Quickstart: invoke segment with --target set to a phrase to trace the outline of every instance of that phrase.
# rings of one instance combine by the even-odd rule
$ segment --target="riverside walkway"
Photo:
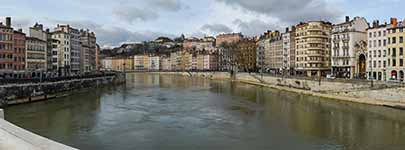
[[[4,120],[4,113],[2,109],[0,109],[0,150],[79,150],[56,142],[40,136],[23,129],[11,123]]]

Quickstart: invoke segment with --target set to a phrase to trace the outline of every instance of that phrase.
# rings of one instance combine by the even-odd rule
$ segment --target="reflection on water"
[[[8,120],[31,131],[69,145],[82,149],[96,149],[101,150],[168,149],[285,149],[310,150],[314,149],[331,150],[390,150],[403,149],[405,145],[405,112],[394,109],[333,101],[239,83],[234,83],[226,81],[212,81],[204,79],[170,75],[128,74],[128,85],[117,87],[110,87],[102,89],[93,89],[74,96],[42,102],[9,107],[6,111],[6,116]]]

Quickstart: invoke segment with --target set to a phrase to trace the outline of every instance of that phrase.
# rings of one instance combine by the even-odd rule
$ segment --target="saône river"
[[[270,150],[405,150],[405,111],[388,108],[341,102],[271,89],[257,86],[234,82],[173,75],[167,75],[134,73],[127,75],[127,84],[121,86],[87,90],[72,96],[40,102],[6,107],[6,119],[15,124],[35,133],[68,145],[84,150]]]

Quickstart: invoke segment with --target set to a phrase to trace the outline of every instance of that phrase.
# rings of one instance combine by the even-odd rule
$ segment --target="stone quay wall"
[[[172,74],[198,77],[202,77],[212,79],[225,79],[249,83],[270,85],[284,87],[289,87],[289,88],[305,90],[309,91],[325,93],[332,92],[343,92],[357,90],[365,90],[371,88],[370,82],[351,82],[347,81],[345,82],[341,82],[323,79],[322,78],[320,83],[319,80],[315,79],[291,78],[278,77],[274,76],[265,75],[261,76],[260,74],[254,73],[237,73],[233,75],[227,72],[161,72],[158,74]],[[377,89],[398,86],[395,84],[389,84],[375,83],[375,89]]]
[[[78,79],[66,80],[51,82],[36,83],[14,84],[0,85],[0,107],[3,107],[7,105],[19,104],[32,102],[36,101],[45,100],[58,97],[63,97],[71,94],[78,90],[96,87],[113,84],[120,84],[125,82],[125,74],[117,74],[98,77],[86,78]]]

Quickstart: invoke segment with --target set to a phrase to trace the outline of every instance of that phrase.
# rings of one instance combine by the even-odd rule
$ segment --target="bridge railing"
[[[117,74],[112,72],[113,73],[105,73],[88,75],[72,76],[56,77],[42,78],[34,78],[28,79],[30,78],[22,79],[0,79],[0,85],[15,84],[24,84],[31,83],[50,82],[54,82],[70,80],[82,79],[91,78],[103,77],[110,76],[114,76]]]

